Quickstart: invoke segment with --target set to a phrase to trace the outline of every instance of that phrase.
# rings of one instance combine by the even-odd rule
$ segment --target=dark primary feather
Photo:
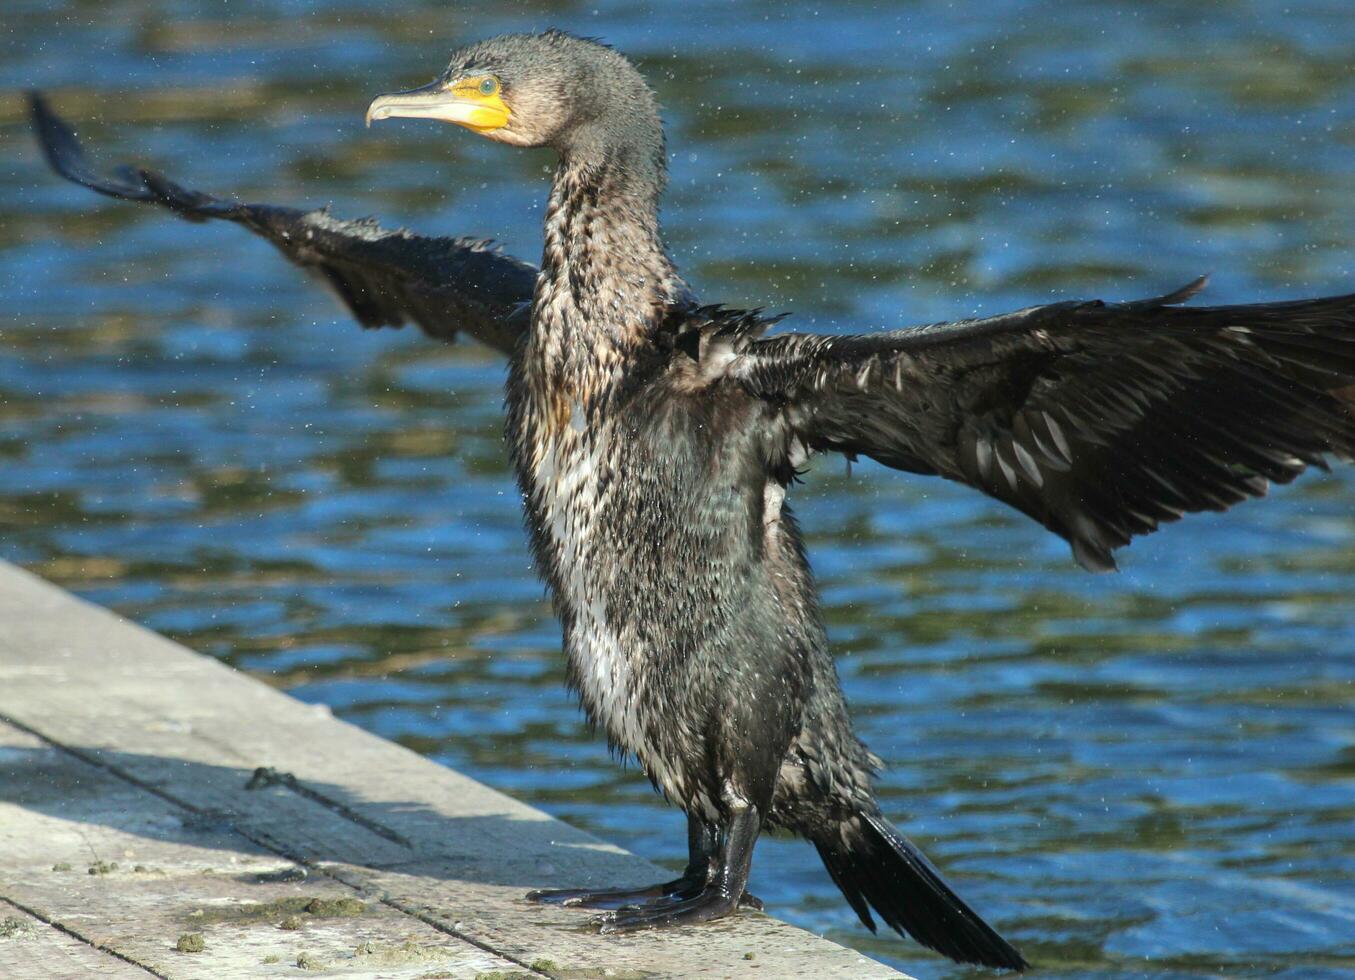
[[[1293,479],[1309,465],[1325,466],[1324,456],[1355,456],[1355,295],[1265,304],[1192,308],[1177,305],[1204,286],[1202,279],[1171,295],[1132,303],[1065,302],[986,319],[870,335],[836,337],[789,335],[747,344],[730,370],[752,393],[781,405],[792,437],[810,449],[867,455],[891,467],[958,480],[1017,508],[1068,540],[1079,563],[1092,570],[1113,569],[1112,550],[1189,512],[1220,510]]]
[[[886,925],[955,960],[1020,971],[1030,966],[1023,957],[952,890],[929,860],[878,813],[865,813],[854,816],[813,841],[833,880],[863,924],[874,933],[877,927],[870,908],[874,908]]]
[[[121,199],[159,204],[188,220],[224,219],[237,223],[267,239],[294,264],[318,274],[329,283],[364,327],[397,327],[411,321],[431,336],[451,342],[462,331],[505,353],[511,353],[527,326],[536,268],[497,251],[489,242],[467,238],[429,238],[401,230],[384,230],[374,220],[339,220],[324,209],[305,211],[292,208],[225,201],[183,187],[152,171],[121,166],[112,175],[99,174],[88,162],[71,127],[55,114],[39,93],[29,96],[32,123],[49,165],[63,177],[105,195]]]

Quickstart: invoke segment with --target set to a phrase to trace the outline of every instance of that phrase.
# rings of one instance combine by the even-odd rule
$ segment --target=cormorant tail
[[[874,932],[876,926],[871,914],[871,906],[887,925],[930,948],[957,961],[1020,971],[1029,967],[1022,955],[957,896],[923,854],[880,815],[859,813],[814,838],[815,845],[832,878],[865,925]]]

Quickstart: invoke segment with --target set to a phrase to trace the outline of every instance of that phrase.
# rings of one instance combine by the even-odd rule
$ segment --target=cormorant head
[[[455,123],[494,140],[519,146],[555,148],[563,156],[585,157],[619,147],[656,149],[661,165],[662,133],[656,100],[638,71],[620,54],[601,43],[549,29],[546,33],[501,35],[455,51],[446,70],[435,82],[414,90],[378,96],[367,109],[367,122],[394,117],[430,118]]]

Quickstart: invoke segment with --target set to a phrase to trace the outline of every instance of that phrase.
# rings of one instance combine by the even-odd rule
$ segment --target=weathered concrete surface
[[[0,901],[0,976],[41,980],[85,980],[90,977],[107,978],[114,980],[145,980],[151,974],[136,965],[130,964],[50,926],[45,922],[4,901]]]
[[[766,916],[748,914],[691,930],[603,938],[579,929],[587,913],[534,906],[521,897],[527,889],[585,883],[650,882],[662,871],[495,791],[336,719],[0,562],[0,977],[160,976],[217,978],[318,975],[369,977],[900,977],[894,970]]]

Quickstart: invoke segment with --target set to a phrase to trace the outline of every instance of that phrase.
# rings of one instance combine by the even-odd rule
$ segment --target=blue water
[[[48,88],[101,159],[150,161],[193,186],[279,203],[325,204],[434,232],[488,234],[535,260],[549,159],[411,122],[364,131],[360,116],[372,94],[428,80],[458,42],[504,30],[556,25],[604,37],[638,58],[665,103],[674,173],[664,223],[675,256],[706,299],[794,310],[798,329],[880,329],[1063,298],[1145,296],[1210,271],[1215,302],[1355,290],[1355,18],[1343,2],[889,4],[545,2],[504,5],[267,0],[244,3],[6,1],[0,49],[0,554],[295,694],[650,857],[680,865],[684,823],[589,735],[563,685],[558,632],[529,565],[499,432],[502,364],[482,348],[437,346],[410,331],[361,333],[324,293],[238,229],[191,226],[72,188],[46,174],[25,132],[18,89]],[[1062,543],[971,490],[825,459],[794,497],[807,529],[843,678],[863,735],[892,766],[880,785],[886,808],[1044,971],[1080,977],[1355,974],[1355,469],[1314,476],[1225,515],[1193,518],[1131,548],[1117,577],[1080,573]],[[771,839],[760,844],[752,886],[776,913],[925,978],[966,974],[904,941],[863,931],[805,844]]]

